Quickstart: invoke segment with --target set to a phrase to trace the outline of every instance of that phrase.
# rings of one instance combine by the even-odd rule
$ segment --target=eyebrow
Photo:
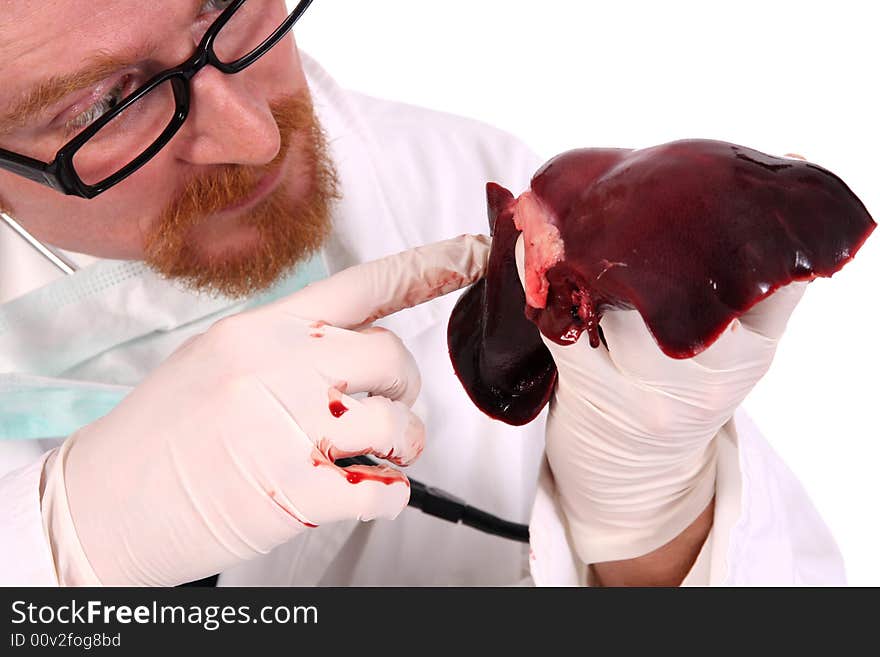
[[[88,65],[75,72],[50,77],[34,85],[9,107],[0,117],[0,134],[25,126],[35,117],[70,94],[98,83],[118,71],[142,60],[145,53],[152,49],[152,44],[148,43],[129,55],[118,55],[101,52],[87,59]]]

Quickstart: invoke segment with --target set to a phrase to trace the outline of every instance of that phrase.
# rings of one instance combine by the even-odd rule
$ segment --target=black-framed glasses
[[[259,59],[284,38],[314,0],[300,0],[293,10],[282,16],[278,9],[285,4],[279,0],[232,0],[206,32],[194,54],[182,64],[158,74],[88,126],[58,150],[53,160],[48,163],[0,148],[0,168],[48,186],[62,193],[91,199],[121,182],[146,164],[167,144],[183,125],[189,113],[191,92],[190,81],[204,66],[211,65],[226,74],[239,73]],[[226,2],[213,0],[221,6]]]

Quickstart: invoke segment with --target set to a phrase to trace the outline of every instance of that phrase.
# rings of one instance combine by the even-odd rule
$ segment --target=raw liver
[[[718,141],[686,140],[637,151],[617,149],[581,149],[562,154],[542,167],[532,180],[531,189],[519,198],[491,182],[487,187],[491,231],[494,237],[487,276],[462,296],[449,319],[449,350],[455,370],[475,405],[491,416],[517,426],[531,421],[549,400],[556,378],[555,366],[537,331],[560,344],[574,343],[585,331],[593,347],[600,347],[599,321],[604,313],[614,308],[637,309],[663,352],[673,358],[690,358],[710,346],[732,320],[789,282],[831,276],[852,258],[876,226],[863,204],[839,177],[812,163],[769,156],[751,149]],[[514,247],[519,233],[513,217],[522,225],[531,225],[526,240],[527,289],[525,294],[515,268]]]

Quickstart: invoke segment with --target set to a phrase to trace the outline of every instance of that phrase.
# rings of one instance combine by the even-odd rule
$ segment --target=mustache
[[[179,281],[193,290],[235,298],[242,298],[267,289],[320,248],[330,231],[333,204],[340,198],[336,171],[328,152],[328,144],[307,92],[274,100],[269,106],[278,126],[281,147],[272,162],[261,166],[219,165],[187,181],[144,237],[145,263],[161,276]],[[288,174],[295,176],[301,188],[303,182],[308,191],[294,192],[292,182],[285,177],[277,190],[240,218],[240,224],[255,228],[259,236],[258,243],[246,249],[207,257],[194,239],[194,228],[217,213],[252,196],[262,177],[284,164],[289,152],[296,155],[297,170]]]
[[[274,101],[269,105],[279,131],[280,139],[279,152],[271,162],[263,166],[224,165],[191,179],[166,209],[160,222],[165,231],[177,231],[195,224],[205,217],[223,210],[252,196],[262,177],[280,167],[288,154],[294,135],[313,129],[313,108],[305,95],[297,95]]]

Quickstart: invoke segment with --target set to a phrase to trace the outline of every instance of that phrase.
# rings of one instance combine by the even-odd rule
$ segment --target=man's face
[[[305,79],[292,35],[243,72],[228,76],[209,66],[192,78],[190,118],[167,146],[142,169],[92,201],[66,196],[6,172],[0,172],[0,205],[40,240],[64,249],[110,258],[143,260],[162,273],[200,287],[238,295],[264,288],[321,243],[327,231],[330,204],[335,194],[335,177],[325,154],[323,137],[313,114]],[[189,58],[207,27],[229,3],[215,0],[92,0],[86,4],[67,0],[5,0],[0,25],[0,147],[48,162],[60,146],[114,103],[154,75]],[[100,71],[84,86],[54,93],[44,85],[96,68]],[[288,13],[283,0],[248,0],[262,5],[260,14],[280,23]],[[7,114],[41,87],[34,110],[10,123]]]

